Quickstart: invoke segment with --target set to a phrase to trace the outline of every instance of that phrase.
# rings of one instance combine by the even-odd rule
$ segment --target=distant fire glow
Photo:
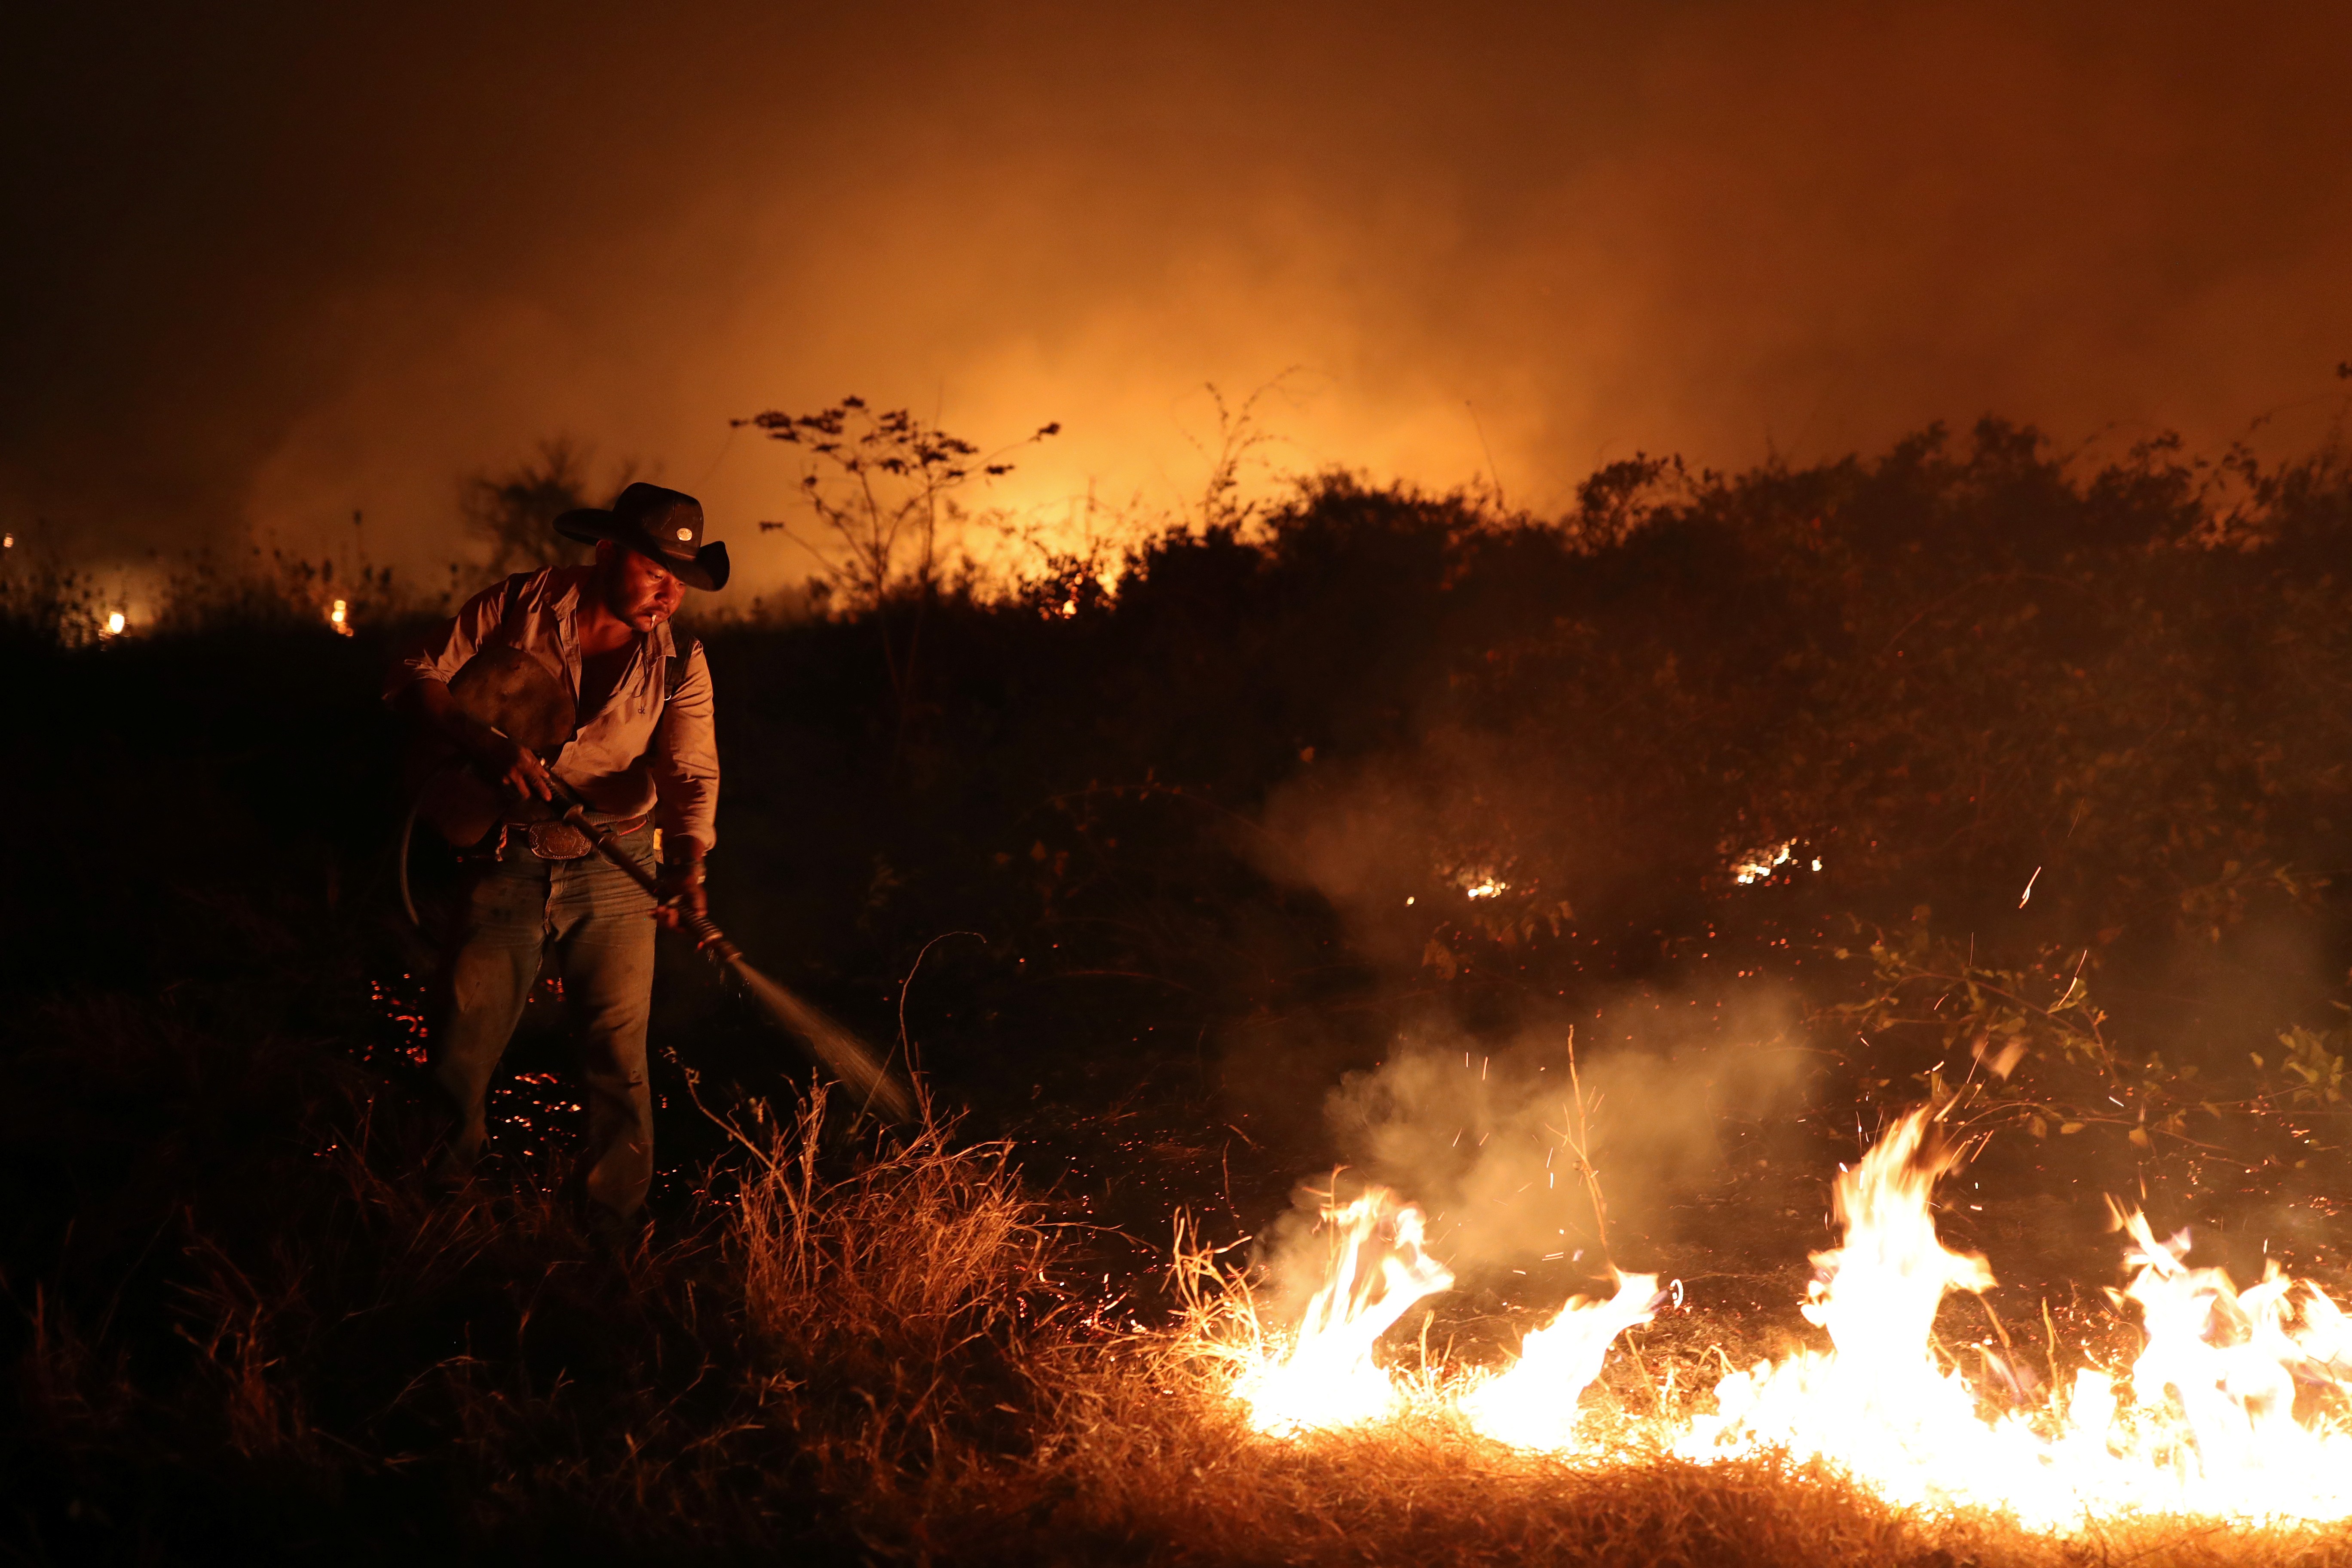
[[[110,635],[120,635],[125,630],[126,617],[123,612],[117,611],[109,613],[107,629]]]
[[[337,598],[333,603],[328,617],[330,622],[339,634],[345,636],[354,635],[347,616],[347,601]]]
[[[1742,886],[1750,886],[1769,879],[1780,868],[1797,863],[1799,859],[1796,840],[1790,839],[1748,850],[1735,857],[1730,868],[1737,883]],[[1824,868],[1819,856],[1810,858],[1809,869],[1817,873]]]
[[[1454,873],[1453,879],[1455,885],[1462,889],[1467,898],[1474,900],[1495,898],[1508,890],[1511,885],[1498,871],[1486,867],[1461,868]]]

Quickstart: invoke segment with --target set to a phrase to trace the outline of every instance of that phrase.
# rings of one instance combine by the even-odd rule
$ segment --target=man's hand
[[[656,917],[664,926],[676,930],[687,921],[707,919],[703,863],[698,854],[662,864],[656,881],[661,897]]]
[[[552,801],[554,797],[553,781],[538,757],[516,741],[492,730],[474,749],[475,760],[483,773],[510,802],[520,804],[531,800]]]
[[[407,689],[405,700],[415,714],[438,730],[471,759],[481,776],[513,805],[533,800],[552,801],[556,795],[553,782],[540,759],[517,742],[465,710],[440,679],[419,679]]]

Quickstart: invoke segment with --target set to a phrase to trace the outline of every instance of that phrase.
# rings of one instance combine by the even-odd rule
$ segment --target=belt
[[[586,834],[569,823],[552,819],[526,823],[503,823],[471,854],[490,861],[503,858],[511,833],[520,828],[525,834],[530,852],[541,860],[562,862],[580,859],[593,852],[593,845]],[[628,837],[642,828],[650,818],[642,815],[634,817],[609,821],[601,825],[614,837]]]

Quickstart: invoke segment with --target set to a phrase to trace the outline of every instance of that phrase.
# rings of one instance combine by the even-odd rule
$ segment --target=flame
[[[1928,1501],[1943,1482],[1952,1434],[1979,1427],[1974,1392],[1961,1376],[1939,1368],[1929,1347],[1934,1318],[1945,1292],[1954,1287],[1980,1291],[1995,1283],[1982,1258],[1947,1250],[1937,1235],[1927,1204],[1934,1181],[1948,1164],[1949,1155],[1923,1152],[1927,1112],[1909,1114],[1836,1184],[1835,1204],[1845,1228],[1843,1247],[1812,1256],[1818,1270],[1802,1314],[1829,1333],[1833,1348],[1731,1373],[1716,1387],[1718,1414],[1696,1418],[1675,1447],[1685,1458],[1712,1458],[1770,1448],[1830,1458],[1860,1479],[1906,1502]]]
[[[1980,1413],[1979,1393],[1958,1371],[1941,1368],[1931,1351],[1935,1311],[1948,1289],[1985,1289],[1994,1282],[1981,1258],[1948,1251],[1935,1235],[1927,1198],[1950,1157],[1922,1152],[1928,1114],[1910,1114],[1837,1184],[1844,1245],[1814,1258],[1826,1276],[1814,1285],[1804,1314],[1828,1331],[1834,1348],[1729,1374],[1717,1386],[1717,1414],[1694,1418],[1674,1446],[1684,1457],[1707,1460],[1769,1448],[1828,1460],[1898,1504],[2000,1509],[2043,1529],[2126,1511],[2207,1514],[2252,1521],[2337,1519],[2352,1513],[2352,1440],[2335,1421],[2296,1422],[2294,1412],[2296,1380],[2343,1390],[2351,1346],[2341,1312],[2315,1287],[2297,1287],[2277,1272],[2242,1298],[2221,1270],[2186,1268],[2187,1237],[2158,1245],[2138,1214],[2125,1216],[2136,1244],[2126,1263],[2136,1271],[2125,1296],[2139,1305],[2146,1346],[2126,1375],[2081,1369],[2065,1393],[2039,1406]]]
[[[2114,1489],[2138,1504],[2254,1519],[2336,1519],[2352,1513],[2352,1436],[2336,1419],[2296,1420],[2298,1385],[2341,1394],[2352,1387],[2352,1341],[2340,1309],[2317,1287],[2289,1279],[2273,1260],[2263,1282],[2240,1295],[2221,1268],[2189,1268],[2187,1232],[2159,1244],[2141,1214],[2117,1212],[2135,1246],[2126,1260],[2136,1272],[2123,1295],[2139,1305],[2147,1343],[2126,1376],[2107,1379],[2087,1369],[2077,1376],[2070,1409],[2070,1439],[2101,1441],[2121,1469]]]
[[[1580,1394],[1599,1374],[1609,1346],[1624,1329],[1650,1321],[1660,1300],[1655,1275],[1621,1275],[1615,1295],[1601,1301],[1573,1297],[1549,1325],[1528,1333],[1517,1361],[1503,1372],[1476,1384],[1459,1398],[1461,1412],[1478,1434],[1515,1447],[1557,1452],[1574,1446]]]
[[[332,604],[328,618],[331,624],[340,635],[353,636],[353,629],[348,621],[347,602],[342,599],[335,599]]]
[[[1372,1358],[1375,1344],[1417,1301],[1452,1286],[1454,1275],[1425,1250],[1423,1215],[1415,1206],[1398,1206],[1389,1190],[1376,1187],[1344,1204],[1328,1201],[1321,1215],[1327,1234],[1327,1268],[1298,1329],[1279,1353],[1265,1349],[1246,1365],[1234,1388],[1256,1432],[1286,1435],[1380,1419],[1397,1414],[1404,1399],[1395,1379]]]
[[[1778,868],[1791,863],[1796,858],[1796,840],[1790,839],[1748,850],[1735,857],[1731,868],[1738,885],[1748,886],[1769,878]],[[1814,859],[1811,868],[1816,871],[1821,869],[1820,860]]]
[[[1980,1385],[1938,1357],[1936,1314],[1949,1290],[1986,1291],[1995,1281],[1984,1258],[1946,1247],[1931,1216],[1932,1187],[1957,1160],[1924,1109],[1904,1117],[1835,1186],[1842,1245],[1812,1258],[1819,1272],[1801,1310],[1832,1343],[1723,1377],[1713,1412],[1657,1423],[1640,1441],[1704,1463],[1767,1451],[1826,1462],[1901,1507],[1995,1510],[2032,1529],[2063,1531],[2121,1513],[2194,1515],[2251,1522],[2323,1521],[2352,1517],[2352,1321],[2326,1293],[2270,1266],[2263,1282],[2241,1293],[2223,1270],[2189,1267],[2187,1234],[2158,1242],[2143,1215],[2120,1210],[2130,1281],[2116,1300],[2136,1306],[2145,1343],[2128,1370],[2080,1369],[2063,1387],[2032,1398],[2033,1372],[1982,1352],[1998,1378]],[[1373,1360],[1374,1342],[1416,1302],[1452,1285],[1451,1272],[1426,1252],[1421,1213],[1378,1189],[1324,1212],[1329,1232],[1325,1276],[1296,1338],[1278,1354],[1256,1343],[1234,1388],[1257,1432],[1279,1436],[1402,1415],[1406,1391]],[[1571,1300],[1501,1372],[1459,1375],[1424,1389],[1432,1405],[1451,1405],[1480,1435],[1514,1447],[1607,1458],[1578,1438],[1579,1404],[1619,1332],[1650,1320],[1660,1300],[1653,1275],[1623,1275],[1608,1300]]]

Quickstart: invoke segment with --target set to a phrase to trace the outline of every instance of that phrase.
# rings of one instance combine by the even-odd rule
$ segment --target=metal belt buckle
[[[527,829],[530,847],[533,854],[543,860],[568,861],[581,858],[592,853],[593,846],[587,836],[568,823],[558,820],[530,823]]]

